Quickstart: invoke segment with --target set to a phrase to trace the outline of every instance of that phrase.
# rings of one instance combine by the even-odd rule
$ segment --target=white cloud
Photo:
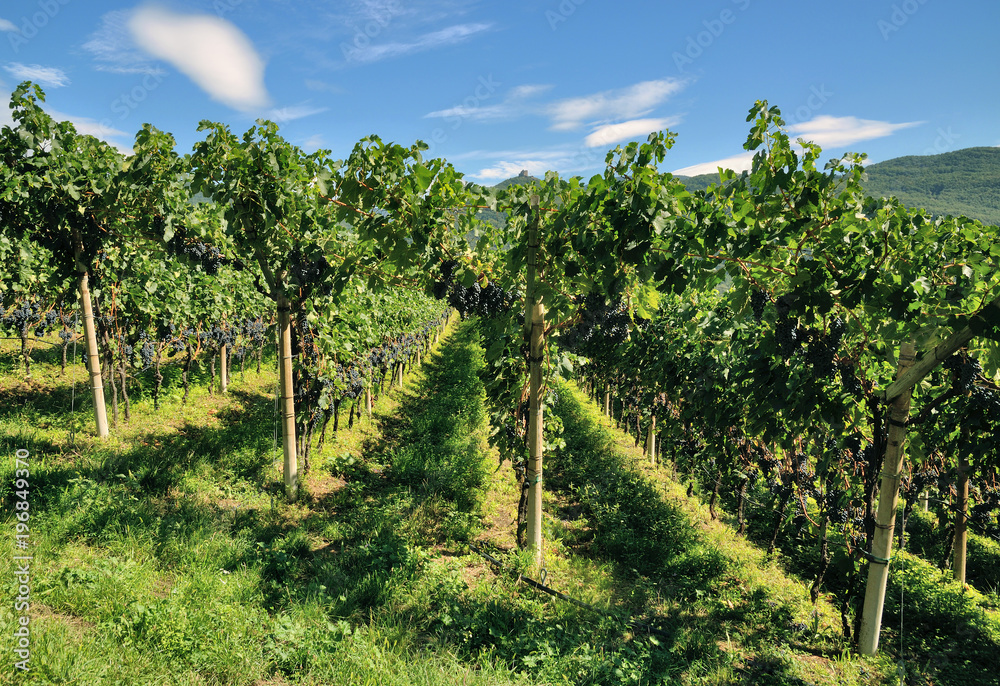
[[[514,161],[500,161],[492,167],[483,169],[475,174],[471,174],[470,177],[484,181],[497,181],[516,176],[523,170],[527,170],[532,176],[543,177],[545,173],[550,167],[548,161],[525,159]]]
[[[289,106],[281,108],[275,108],[268,111],[265,117],[280,124],[311,116],[328,111],[329,107],[317,107],[305,104]]]
[[[124,154],[131,155],[133,151],[130,145],[123,144],[119,139],[131,140],[132,134],[115,128],[105,121],[101,122],[88,117],[82,117],[66,114],[46,107],[46,112],[56,121],[68,121],[72,123],[79,134],[93,136],[103,140],[115,147]]]
[[[564,175],[581,174],[604,169],[605,155],[587,147],[568,145],[529,150],[473,151],[467,153],[448,156],[450,161],[487,159],[496,161],[477,172],[469,174],[469,178],[482,182],[496,181],[516,175],[522,170],[527,170],[534,176],[542,177],[547,170],[557,170]]]
[[[314,151],[321,148],[325,142],[325,138],[323,134],[315,134],[304,141],[301,147],[306,150],[312,150]]]
[[[634,119],[646,114],[685,87],[686,81],[669,78],[638,83],[626,88],[601,92],[585,96],[559,101],[550,106],[549,113],[553,121],[552,130],[567,131],[579,128],[586,123],[604,124],[614,120],[627,120]]]
[[[607,147],[613,144],[628,140],[635,140],[640,137],[644,139],[652,132],[662,130],[679,122],[679,118],[652,118],[638,119],[614,124],[610,124],[599,127],[584,139],[585,145],[589,147]]]
[[[519,116],[534,109],[525,100],[551,89],[550,85],[535,84],[518,86],[510,90],[501,102],[484,106],[480,104],[493,96],[493,92],[500,84],[493,81],[491,77],[481,79],[474,92],[462,104],[447,109],[434,111],[423,116],[427,118],[449,118],[470,119],[477,121],[508,119]]]
[[[19,31],[15,24],[14,24],[8,20],[0,18],[0,31],[13,32],[17,32]]]
[[[128,23],[132,15],[132,11],[118,10],[107,13],[101,17],[101,27],[89,36],[89,40],[83,45],[84,49],[92,54],[97,62],[96,70],[124,74],[145,74],[160,75],[166,72],[154,65],[144,53],[136,46],[128,27]]]
[[[672,171],[672,174],[680,176],[693,176],[710,173],[716,173],[720,167],[724,169],[729,169],[738,172],[750,170],[755,151],[749,151],[718,160],[693,165]]]
[[[134,39],[146,52],[173,65],[186,75],[213,98],[238,110],[247,111],[266,106],[270,100],[263,81],[264,63],[247,37],[231,23],[221,18],[208,15],[184,15],[154,6],[146,6],[135,11],[127,23]]]
[[[336,94],[343,94],[345,93],[344,89],[336,85],[327,83],[323,81],[314,79],[306,79],[304,85],[310,90],[321,92],[326,92]]]
[[[925,122],[911,122],[896,124],[881,121],[861,119],[854,117],[838,117],[823,115],[808,121],[788,126],[790,136],[812,142],[824,148],[835,148],[844,147],[859,142],[889,136],[899,130],[916,126]]]
[[[790,137],[816,143],[825,149],[840,148],[859,142],[889,136],[899,130],[919,125],[925,122],[909,122],[896,124],[874,120],[868,120],[850,116],[838,117],[823,115],[808,121],[787,126]],[[716,172],[718,167],[729,169],[739,172],[751,169],[754,151],[749,151],[719,160],[694,165],[673,171],[674,174],[688,176]]]
[[[3,68],[18,81],[24,81],[29,80],[53,88],[63,87],[69,85],[70,81],[67,75],[60,69],[52,67],[46,67],[37,64],[27,65],[19,63],[10,63]]]
[[[459,43],[464,41],[477,34],[489,30],[493,24],[485,23],[471,23],[454,25],[441,30],[425,34],[410,42],[395,42],[376,45],[369,45],[362,48],[356,47],[347,53],[349,61],[367,63]]]

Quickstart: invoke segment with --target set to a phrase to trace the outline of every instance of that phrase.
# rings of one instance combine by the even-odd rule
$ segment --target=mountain
[[[967,216],[991,225],[1000,225],[1000,148],[986,147],[975,147],[942,154],[900,157],[869,165],[862,183],[867,193],[875,197],[896,197],[907,207],[922,208],[935,215]],[[691,177],[678,177],[690,191],[706,189],[710,184],[718,182],[718,174],[704,174]]]
[[[899,157],[870,165],[866,170],[867,180],[862,183],[869,194],[878,197],[896,196],[906,206],[923,208],[934,214],[959,216],[964,215],[991,225],[1000,225],[1000,148],[986,147],[975,147],[936,155]]]
[[[512,185],[526,185],[541,180],[530,175],[527,170],[522,170],[517,176],[509,178],[500,182],[491,188],[498,190],[502,190]]]

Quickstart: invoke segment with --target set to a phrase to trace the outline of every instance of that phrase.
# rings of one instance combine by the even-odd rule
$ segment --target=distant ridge
[[[498,183],[493,188],[497,190],[501,190],[513,185],[526,185],[541,180],[530,175],[527,170],[522,170],[517,176],[509,178]]]
[[[922,208],[935,215],[967,216],[991,225],[1000,225],[1000,148],[988,147],[975,147],[935,155],[905,156],[873,164],[867,167],[863,186],[868,194],[875,197],[896,197],[907,207]],[[720,178],[714,173],[688,177],[678,176],[688,190],[703,190]]]

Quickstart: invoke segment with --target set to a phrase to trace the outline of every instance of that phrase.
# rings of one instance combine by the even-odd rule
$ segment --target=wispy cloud
[[[427,118],[452,118],[469,119],[475,121],[482,121],[508,119],[520,116],[531,111],[537,111],[539,107],[528,102],[533,96],[546,92],[552,86],[538,84],[517,86],[509,91],[501,102],[491,105],[483,105],[479,104],[492,96],[492,88],[499,85],[492,81],[492,77],[489,79],[482,79],[480,85],[487,86],[479,98],[479,86],[469,105],[464,103],[447,109],[434,111],[423,116]]]
[[[15,24],[6,19],[0,18],[0,31],[11,32],[17,32],[19,31]]]
[[[284,123],[304,118],[328,111],[329,107],[318,107],[307,104],[302,104],[271,109],[266,114],[266,118],[270,119],[278,123]]]
[[[306,79],[304,83],[306,87],[310,90],[318,92],[323,92],[335,94],[344,94],[345,92],[343,88],[317,79]]]
[[[440,30],[424,34],[409,42],[392,42],[380,44],[371,44],[364,47],[355,47],[346,52],[349,61],[364,63],[368,63],[390,58],[397,57],[464,42],[473,36],[493,28],[491,23],[469,23],[450,26]]]
[[[889,136],[899,130],[916,126],[925,122],[910,122],[895,124],[883,121],[860,119],[856,117],[838,117],[823,115],[811,120],[790,126],[788,130],[791,135],[819,145],[825,148],[839,148],[863,141]]]
[[[536,177],[542,177],[550,167],[549,162],[543,160],[527,159],[512,161],[501,161],[490,167],[482,169],[478,173],[470,175],[470,178],[478,179],[482,181],[498,181],[516,176],[523,170]]]
[[[248,111],[267,106],[270,99],[263,82],[264,64],[248,37],[231,23],[221,18],[209,15],[185,15],[154,6],[146,6],[135,11],[128,21],[128,26],[137,44],[152,56],[167,61],[186,75],[214,99],[238,110]]]
[[[316,150],[322,147],[325,142],[325,138],[323,134],[316,134],[303,141],[302,148],[306,150]]]
[[[923,122],[892,123],[882,121],[862,119],[853,116],[837,117],[823,114],[808,121],[791,125],[787,129],[790,136],[818,144],[825,149],[842,148],[863,141],[889,136],[900,130],[922,124]],[[739,172],[750,170],[755,152],[749,151],[718,160],[693,165],[675,170],[674,174],[688,176],[716,172],[719,167]]]
[[[124,131],[115,128],[104,122],[99,122],[93,118],[75,116],[46,108],[46,112],[56,121],[68,121],[72,123],[79,134],[94,136],[103,140],[117,148],[120,152],[130,155],[133,151],[130,145],[123,143],[121,139],[130,140],[132,135]]]
[[[12,75],[16,80],[21,81],[29,80],[52,88],[56,88],[69,85],[70,81],[67,75],[60,69],[52,67],[46,67],[37,64],[27,65],[19,63],[11,63],[4,66],[5,71]]]
[[[559,131],[575,130],[587,124],[603,125],[615,120],[619,121],[635,119],[649,113],[656,107],[684,88],[686,81],[678,79],[667,78],[638,83],[623,89],[604,91],[585,96],[561,100],[551,105],[548,112],[553,122],[551,129]]]
[[[649,133],[661,130],[679,123],[680,117],[670,117],[666,118],[652,118],[638,119],[599,127],[584,139],[584,144],[588,147],[605,147],[628,140],[633,140],[639,137],[646,137]]]
[[[164,74],[163,70],[152,63],[147,55],[137,47],[128,26],[133,10],[117,10],[104,14],[101,18],[100,28],[89,36],[89,40],[82,45],[83,49],[92,54],[97,63],[95,68],[99,71],[124,74]]]
[[[603,167],[604,155],[594,155],[589,149],[572,146],[556,146],[547,148],[527,150],[477,151],[450,156],[449,160],[456,162],[466,159],[488,159],[496,160],[477,172],[469,174],[469,178],[484,183],[497,181],[517,175],[521,170],[526,170],[532,175],[541,177],[549,170],[557,170],[565,174],[581,173]]]
[[[713,161],[697,164],[674,170],[672,173],[679,176],[694,176],[702,174],[716,173],[719,168],[728,169],[738,172],[750,170],[755,151],[747,151],[739,154]]]

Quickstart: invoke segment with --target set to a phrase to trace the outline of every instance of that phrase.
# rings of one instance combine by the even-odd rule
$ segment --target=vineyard
[[[608,152],[604,175],[486,188],[466,183],[448,162],[371,135],[339,161],[323,150],[307,155],[265,120],[241,135],[207,120],[191,154],[178,153],[172,136],[145,124],[129,156],[46,115],[42,89],[25,82],[11,96],[14,127],[0,131],[0,453],[0,495],[9,550],[0,567],[11,593],[0,616],[5,636],[30,625],[30,670],[9,650],[1,667],[14,683],[399,684],[995,684],[1000,631],[1000,247],[998,228],[962,217],[942,217],[863,193],[863,154],[822,162],[818,145],[788,139],[779,109],[757,101],[747,117],[754,168],[693,192],[660,167],[675,139],[668,131]],[[16,575],[23,555],[30,555],[30,584]]]

